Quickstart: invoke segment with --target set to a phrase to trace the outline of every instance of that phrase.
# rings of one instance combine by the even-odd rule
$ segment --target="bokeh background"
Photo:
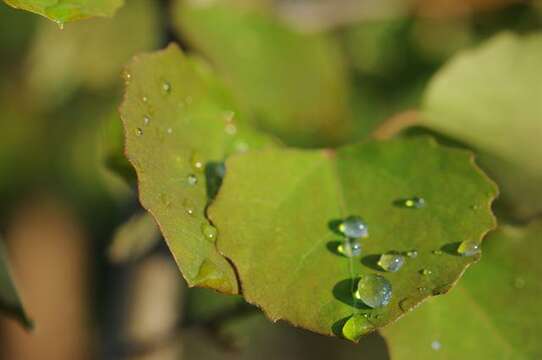
[[[0,356],[4,359],[268,359],[388,359],[386,342],[375,333],[356,346],[337,339],[326,338],[281,324],[272,324],[236,297],[224,297],[203,289],[187,289],[158,233],[145,233],[145,223],[134,234],[121,225],[139,222],[141,211],[133,185],[126,182],[117,172],[130,171],[122,157],[122,132],[117,110],[122,98],[121,68],[137,53],[163,48],[172,40],[188,51],[196,51],[174,24],[174,0],[128,0],[112,19],[91,19],[59,27],[49,20],[0,4],[0,234],[7,245],[13,272],[25,305],[37,328],[30,334],[12,319],[0,317]],[[340,55],[340,66],[353,90],[348,105],[355,123],[351,131],[357,137],[365,137],[391,116],[418,107],[422,93],[431,76],[457,52],[474,47],[505,29],[525,34],[542,28],[542,6],[535,2],[507,0],[259,0],[235,0],[231,6],[254,8],[297,32],[326,34]],[[122,237],[132,238],[142,236],[138,251],[122,247]],[[207,6],[212,0],[184,0],[192,6]],[[250,54],[250,44],[240,51]]]

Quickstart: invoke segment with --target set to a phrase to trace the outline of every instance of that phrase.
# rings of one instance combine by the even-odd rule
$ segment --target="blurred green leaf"
[[[9,5],[15,8],[26,10],[48,18],[56,22],[62,26],[66,22],[78,20],[96,16],[103,17],[109,17],[113,16],[117,9],[124,4],[124,0],[35,0],[3,0]]]
[[[478,359],[536,359],[542,354],[542,345],[537,336],[542,330],[542,313],[540,309],[539,297],[542,290],[542,264],[539,260],[542,234],[542,221],[537,221],[524,228],[519,228],[503,225],[484,241],[484,254],[481,261],[468,270],[457,286],[447,296],[432,299],[425,305],[408,315],[398,323],[383,330],[393,358],[400,359],[418,358],[445,359],[469,358]]]
[[[131,0],[117,15],[114,20],[108,19],[95,19],[73,24],[61,31],[54,24],[44,20],[39,24],[37,35],[32,44],[26,64],[26,84],[31,92],[33,100],[50,109],[57,105],[81,86],[94,90],[102,90],[120,83],[120,74],[123,66],[135,53],[156,48],[160,40],[159,19],[158,6],[154,0]]]
[[[511,205],[516,215],[526,218],[542,210],[542,189],[539,185],[542,181],[542,148],[539,143],[542,136],[542,73],[539,68],[542,57],[542,37],[540,33],[522,37],[510,34],[504,34],[497,36],[479,48],[462,53],[456,57],[434,77],[426,92],[423,108],[422,123],[428,127],[465,142],[482,151],[481,163],[500,184],[504,201]]]
[[[127,86],[124,103],[121,107],[121,116],[124,122],[126,141],[126,153],[137,173],[140,200],[143,206],[153,214],[189,286],[211,287],[225,293],[237,293],[237,280],[233,269],[226,259],[219,254],[209,233],[210,225],[205,215],[207,203],[214,197],[224,174],[223,161],[231,153],[269,144],[269,139],[252,131],[244,126],[241,116],[228,93],[205,64],[197,59],[185,57],[177,47],[173,45],[158,53],[138,56],[128,67],[126,73]]]
[[[30,329],[33,327],[33,322],[27,315],[24,309],[20,298],[14,283],[11,277],[9,267],[6,248],[3,241],[0,237],[0,309],[10,315],[16,318],[25,328]]]
[[[187,40],[208,57],[230,84],[239,103],[249,112],[250,118],[259,127],[279,136],[288,144],[306,146],[336,145],[352,138],[353,123],[348,104],[349,88],[342,57],[337,45],[326,34],[309,34],[296,31],[263,12],[217,2],[202,6],[193,1],[177,1],[175,9],[176,28]]]
[[[459,257],[449,248],[466,239],[479,240],[496,223],[489,206],[496,194],[496,188],[474,164],[471,153],[461,150],[445,148],[426,138],[422,139],[364,143],[341,148],[335,152],[329,150],[313,151],[274,149],[255,151],[232,157],[226,162],[228,172],[218,196],[209,209],[209,216],[219,230],[217,247],[236,267],[244,296],[248,302],[260,306],[272,321],[283,319],[297,326],[328,335],[340,333],[344,320],[354,314],[366,314],[370,325],[366,332],[393,322],[405,312],[432,294],[446,292],[477,257]],[[391,302],[387,307],[371,310],[352,299],[353,278],[382,271],[376,264],[380,254],[391,252],[405,252],[414,249],[420,254],[414,259],[408,258],[402,269],[395,273],[384,273],[394,289]],[[343,238],[334,231],[333,224],[349,215],[358,215],[366,219],[371,237],[362,241],[362,257],[350,260],[337,254],[337,246]],[[427,205],[421,209],[408,209],[395,203],[411,196],[422,196]],[[436,255],[431,252],[442,248],[454,254]],[[422,269],[429,269],[433,274],[421,275]]]

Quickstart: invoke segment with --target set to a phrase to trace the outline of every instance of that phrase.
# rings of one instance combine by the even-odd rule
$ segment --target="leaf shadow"
[[[378,264],[381,255],[379,254],[371,254],[363,257],[362,256],[361,263],[366,266],[370,268],[370,269],[382,272],[384,271]]]
[[[462,242],[452,242],[454,243],[449,243],[442,246],[440,249],[441,250],[447,254],[455,256],[461,256],[457,251],[461,243]]]
[[[333,219],[328,222],[328,227],[333,233],[337,235],[344,236],[344,235],[340,230],[340,226],[343,221],[342,219]]]
[[[208,162],[205,166],[204,173],[205,171],[207,199],[209,203],[215,198],[222,184],[223,179],[226,171],[224,162]]]
[[[334,297],[338,300],[354,308],[359,309],[363,309],[367,310],[372,309],[360,301],[353,298],[353,290],[360,278],[356,277],[357,278],[351,279],[352,278],[342,280],[337,283],[333,288],[332,292]]]

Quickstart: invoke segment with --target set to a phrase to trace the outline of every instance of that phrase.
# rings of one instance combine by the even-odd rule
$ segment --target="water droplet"
[[[194,152],[191,157],[191,165],[194,170],[199,172],[203,171],[204,167],[204,163],[202,159],[197,152]]]
[[[173,131],[172,128],[169,128],[166,130],[168,134],[172,134]]]
[[[396,254],[382,254],[379,259],[378,264],[383,270],[390,272],[397,272],[403,265],[405,261],[404,257],[402,255]]]
[[[421,271],[420,269],[420,274],[421,274],[425,276],[431,275],[432,273],[433,272],[429,269],[422,269]]]
[[[206,222],[202,224],[201,229],[202,233],[206,239],[211,240],[209,241],[214,242],[216,240],[217,234],[217,229],[212,225]]]
[[[425,207],[425,199],[420,197],[414,196],[413,197],[406,199],[403,200],[402,203],[403,206],[410,209],[420,209],[424,207]]]
[[[406,297],[408,298],[404,298],[400,301],[399,302],[399,308],[404,312],[406,312],[416,307],[419,303],[419,302],[416,298],[412,297]]]
[[[346,239],[345,241],[340,244],[337,248],[338,252],[347,257],[356,257],[360,255],[361,255],[362,250],[362,246],[359,242],[355,240],[351,241],[350,239]]]
[[[416,258],[418,255],[418,251],[416,250],[411,250],[406,252],[406,255],[411,258]]]
[[[470,206],[471,210],[475,211],[479,209],[480,207],[479,205],[475,204]]]
[[[368,236],[368,229],[366,224],[361,217],[357,216],[349,216],[340,224],[339,229],[343,234],[350,238],[360,238]]]
[[[164,93],[168,94],[170,93],[172,89],[171,85],[168,81],[164,81],[162,84],[162,89]]]
[[[193,186],[197,184],[198,180],[197,176],[193,174],[189,174],[187,177],[187,181],[188,185]]]
[[[229,135],[234,135],[237,131],[237,129],[235,125],[230,123],[225,126],[225,132]]]
[[[427,290],[427,288],[423,287],[418,287],[417,290],[421,293],[425,293]]]
[[[374,327],[369,321],[366,317],[360,314],[355,314],[347,320],[343,326],[342,331],[343,336],[347,339],[356,342],[361,338],[361,336],[365,334],[370,331]]]
[[[437,351],[441,349],[441,344],[438,340],[434,340],[431,344],[431,348],[436,351]]]
[[[521,277],[517,277],[514,281],[514,286],[518,289],[524,288],[525,286],[525,280]]]
[[[148,125],[150,123],[151,119],[147,114],[145,117],[144,115],[143,121],[145,125]]]
[[[140,128],[136,128],[135,132],[137,136],[139,136],[143,135],[143,130]]]
[[[442,250],[438,249],[434,250],[431,252],[435,255],[442,255],[443,251],[442,253]]]
[[[366,275],[362,275],[358,283],[357,290],[354,295],[358,299],[371,308],[375,308],[387,306],[391,300],[392,294],[392,288],[391,284],[387,279],[380,275],[374,274],[370,274]]]
[[[480,253],[480,246],[476,241],[470,240],[464,240],[459,246],[457,250],[457,253],[462,256],[473,256],[479,253]]]
[[[146,103],[148,102],[148,98],[145,96],[143,96],[142,99],[143,102]]]
[[[193,202],[189,199],[185,199],[183,203],[183,205],[185,212],[189,215],[194,215],[195,211],[195,206]]]

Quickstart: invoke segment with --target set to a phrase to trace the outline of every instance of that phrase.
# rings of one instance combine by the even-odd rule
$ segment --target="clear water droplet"
[[[192,167],[195,171],[202,172],[204,168],[204,162],[197,152],[194,152],[191,157],[191,158],[190,162]]]
[[[407,251],[406,254],[409,258],[416,258],[418,255],[418,251],[416,250],[409,250],[411,251]]]
[[[172,89],[171,84],[167,81],[163,81],[162,85],[162,89],[164,93],[168,94],[170,93]]]
[[[62,30],[64,29],[64,24],[65,26],[64,22],[63,22],[59,20],[57,20],[56,23],[61,31]]]
[[[136,128],[135,131],[136,135],[139,136],[143,135],[143,130],[140,128]]]
[[[172,128],[169,128],[166,130],[168,134],[172,134],[173,130]]]
[[[431,252],[435,255],[442,255],[443,251],[442,253],[442,250],[438,249],[434,250]]]
[[[436,351],[437,351],[441,349],[441,344],[438,340],[434,340],[431,344],[431,348]]]
[[[427,288],[423,287],[418,287],[417,290],[421,293],[425,293],[427,290]]]
[[[366,317],[360,314],[355,314],[348,319],[343,326],[342,331],[343,336],[347,339],[356,342],[361,338],[361,336],[365,334],[374,328],[374,327],[369,321]]]
[[[339,229],[343,234],[350,238],[363,238],[368,236],[368,228],[366,224],[362,218],[358,216],[349,216],[340,224]]]
[[[374,274],[361,275],[354,296],[368,306],[372,308],[375,308],[387,306],[391,300],[392,294],[392,288],[391,284],[387,279],[380,275]]]
[[[480,207],[479,205],[475,204],[470,206],[471,210],[475,211],[479,209]]]
[[[194,215],[195,211],[195,206],[193,202],[189,199],[185,199],[183,202],[183,207],[186,213],[191,216]]]
[[[145,125],[148,125],[151,121],[151,120],[150,116],[146,115],[145,117],[144,115],[143,121]]]
[[[457,250],[457,253],[462,256],[473,256],[480,253],[480,246],[478,242],[471,240],[462,241]]]
[[[425,199],[420,197],[415,196],[410,198],[403,200],[403,206],[407,208],[412,208],[417,209],[425,207],[426,204]]]
[[[193,186],[197,184],[198,183],[198,179],[196,175],[192,174],[189,174],[187,177],[187,181],[188,185]]]
[[[212,242],[216,241],[217,235],[217,229],[212,225],[207,222],[203,222],[201,227],[201,231],[204,237]]]
[[[403,256],[398,254],[382,254],[379,259],[378,264],[383,270],[390,272],[397,272],[404,264],[405,260]]]
[[[146,103],[148,102],[148,98],[145,96],[143,96],[142,99],[143,102]]]
[[[362,247],[358,240],[354,240],[347,239],[341,243],[337,248],[338,252],[347,257],[355,257],[360,256],[362,251]]]
[[[432,271],[429,269],[422,269],[421,271],[420,269],[420,274],[425,275],[423,276],[428,276],[432,274]]]

